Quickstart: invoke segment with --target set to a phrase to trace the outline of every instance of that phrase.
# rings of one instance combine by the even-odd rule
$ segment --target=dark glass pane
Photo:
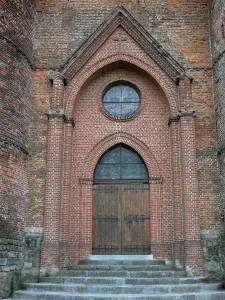
[[[95,179],[148,179],[148,173],[144,162],[138,154],[132,150],[121,145],[111,149],[103,155],[98,164],[95,171]]]
[[[95,172],[95,179],[120,179],[120,165],[111,164],[113,165],[107,164],[98,164],[96,169]]]
[[[106,111],[110,113],[111,115],[116,116],[121,116],[121,103],[104,103],[104,104]]]
[[[121,150],[120,152],[120,147],[115,147],[117,148],[114,148],[110,150],[105,154],[104,155],[100,160],[99,162],[100,164],[111,163],[115,163],[120,164],[120,156]]]
[[[121,166],[121,179],[143,179],[148,178],[147,171],[145,165],[141,164],[125,164]]]
[[[128,116],[133,114],[137,109],[139,105],[139,103],[123,103],[122,106],[122,111],[121,115],[124,116]]]
[[[123,164],[136,163],[143,164],[143,163],[141,159],[138,155],[138,154],[131,150],[124,147],[121,147],[121,163]]]

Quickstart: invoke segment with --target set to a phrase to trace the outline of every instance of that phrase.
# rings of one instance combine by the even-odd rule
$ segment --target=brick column
[[[63,105],[63,81],[60,77],[56,77],[53,82],[53,86],[51,102],[51,108],[48,114],[48,136],[47,140],[48,144],[47,162],[46,181],[45,203],[44,214],[44,241],[42,246],[41,261],[41,273],[49,272],[48,273],[58,269],[59,265],[59,234],[60,216],[61,194],[62,158],[63,135],[64,123],[64,115],[62,107]]]
[[[69,266],[69,259],[70,253],[69,255],[70,231],[70,214],[71,206],[70,208],[71,194],[71,179],[72,165],[71,167],[72,159],[72,145],[73,141],[74,121],[65,119],[64,128],[64,135],[63,158],[63,188],[62,192],[61,211],[60,237],[60,267],[65,267]]]
[[[183,268],[183,250],[184,244],[183,246],[184,236],[184,227],[183,220],[184,216],[183,207],[183,203],[182,186],[181,175],[182,165],[181,161],[180,140],[180,132],[179,117],[169,119],[170,132],[171,140],[171,157],[173,173],[173,211],[174,225],[173,223],[174,229],[174,255],[175,263],[178,268]]]
[[[183,180],[184,213],[185,237],[185,265],[186,269],[190,275],[202,274],[203,270],[203,251],[200,233],[199,199],[197,170],[196,149],[195,127],[194,116],[194,112],[191,108],[192,105],[190,80],[187,78],[181,79],[180,88],[181,107],[182,107],[180,118],[181,137],[182,149],[182,158]]]

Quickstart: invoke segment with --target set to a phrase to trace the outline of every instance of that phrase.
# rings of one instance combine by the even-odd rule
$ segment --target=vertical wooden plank
[[[93,191],[94,195],[93,212],[93,254],[121,254],[121,223],[120,210],[121,212],[120,203],[120,192],[119,185],[113,184],[101,184],[97,185],[94,185],[94,189]]]
[[[127,255],[132,254],[149,254],[148,246],[150,248],[150,232],[149,199],[149,192],[147,184],[136,183],[134,184],[130,184],[124,185],[121,197],[122,205],[122,253]]]

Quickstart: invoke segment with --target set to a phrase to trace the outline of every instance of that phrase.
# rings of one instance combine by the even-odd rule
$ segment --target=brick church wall
[[[7,297],[15,289],[19,287],[20,283],[21,271],[23,263],[24,235],[24,228],[26,223],[28,182],[27,181],[27,163],[29,152],[29,128],[31,116],[31,98],[32,72],[31,67],[33,59],[33,26],[35,11],[34,1],[28,0],[19,1],[7,0],[1,0],[1,20],[0,29],[1,33],[0,44],[1,59],[0,68],[0,92],[1,96],[0,119],[0,224],[0,297]]]
[[[51,84],[50,79],[72,54],[95,30],[115,7],[121,4],[125,6],[150,33],[154,36],[171,55],[186,68],[188,73],[193,77],[192,90],[196,116],[195,120],[197,139],[197,151],[200,189],[201,230],[218,230],[218,222],[214,216],[216,189],[217,159],[216,154],[216,128],[212,88],[212,77],[209,32],[210,28],[208,0],[194,1],[177,0],[161,1],[152,0],[148,1],[102,1],[85,1],[66,1],[62,0],[56,1],[47,0],[45,1],[37,1],[37,20],[35,50],[37,69],[34,76],[34,104],[37,114],[35,122],[36,128],[32,132],[34,142],[37,136],[39,141],[34,143],[33,151],[34,155],[30,163],[30,171],[31,175],[29,195],[31,216],[28,225],[43,226],[44,189],[45,183],[45,172],[47,119],[44,115],[49,108]]]
[[[36,70],[33,74],[33,102],[31,103],[33,48],[33,26],[35,10],[34,1],[28,0],[17,1],[9,0],[1,0],[1,7],[3,11],[1,41],[0,89],[2,96],[0,122],[0,165],[1,169],[0,194],[2,199],[0,217],[0,296],[6,296],[19,285],[19,279],[22,267],[24,244],[24,228],[26,224],[27,237],[25,273],[29,274],[29,269],[35,267],[36,277],[38,273],[39,262],[34,259],[40,248],[40,240],[43,228],[45,181],[46,173],[47,134],[48,121],[46,115],[50,109],[51,80],[72,54],[97,28],[117,5],[124,5],[137,19],[187,71],[193,77],[192,91],[196,116],[195,120],[197,140],[197,150],[200,198],[200,207],[201,229],[206,233],[215,234],[218,230],[218,220],[215,216],[216,208],[215,200],[217,192],[217,138],[212,83],[212,64],[210,44],[210,8],[212,12],[212,36],[214,79],[217,121],[219,141],[219,159],[221,167],[222,187],[224,176],[224,142],[225,144],[223,105],[224,85],[224,0],[214,0],[211,8],[207,0],[192,1],[180,0],[115,0],[109,1],[89,0],[36,0],[36,10],[37,16],[34,46]],[[75,158],[83,155],[82,149]],[[29,202],[27,211],[27,190]],[[26,223],[26,212],[28,211],[28,219]],[[28,152],[31,156],[28,162]],[[31,114],[32,109],[35,113]]]

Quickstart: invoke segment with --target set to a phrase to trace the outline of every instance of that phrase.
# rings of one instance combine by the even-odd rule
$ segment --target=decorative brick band
[[[152,184],[163,184],[163,177],[161,176],[159,177],[150,177],[149,179],[149,183]]]
[[[93,179],[85,178],[80,178],[79,181],[80,184],[83,185],[92,185],[93,183]]]

